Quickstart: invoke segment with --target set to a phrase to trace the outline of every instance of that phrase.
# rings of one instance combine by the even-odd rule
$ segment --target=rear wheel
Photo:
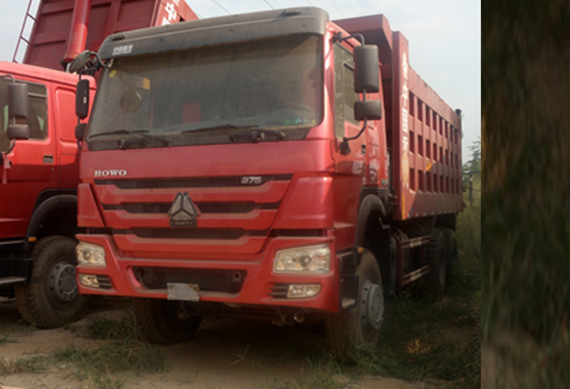
[[[133,303],[133,310],[138,327],[149,342],[159,344],[170,345],[182,342],[187,341],[193,338],[200,325],[201,318],[188,303],[180,301],[173,301],[158,299],[136,298]]]
[[[362,256],[361,262],[355,272],[359,279],[359,291],[356,305],[337,314],[328,316],[325,321],[327,337],[333,354],[340,362],[354,362],[358,350],[374,348],[379,341],[381,328],[384,317],[385,304],[380,269],[375,257],[371,252],[366,250]]]
[[[61,236],[43,238],[37,243],[31,255],[33,263],[31,279],[28,284],[16,286],[15,290],[17,307],[24,319],[40,328],[53,328],[76,320],[85,310],[87,306],[87,298],[79,295],[76,280],[76,259],[75,248],[77,244],[75,240]]]
[[[429,253],[430,273],[429,273],[419,281],[420,290],[424,293],[431,297],[438,298],[444,293],[446,285],[447,275],[447,269],[446,258],[444,248],[444,235],[441,229],[434,229],[430,238],[429,249],[428,248]]]
[[[446,267],[446,280],[447,286],[452,286],[455,282],[457,277],[458,267],[458,250],[457,246],[456,235],[454,231],[450,229],[443,230],[444,240],[444,247]]]

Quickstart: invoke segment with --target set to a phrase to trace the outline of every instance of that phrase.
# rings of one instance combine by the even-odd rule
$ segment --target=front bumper
[[[331,270],[328,274],[317,275],[295,274],[281,274],[273,272],[273,261],[278,250],[299,247],[327,244],[334,254],[334,237],[316,237],[306,238],[278,237],[268,239],[263,250],[258,254],[246,257],[240,256],[238,260],[228,254],[219,254],[214,260],[210,254],[207,259],[198,257],[191,259],[159,259],[131,258],[120,252],[109,235],[77,235],[78,240],[102,246],[106,254],[106,266],[100,267],[78,265],[77,275],[93,275],[105,280],[104,287],[87,287],[78,282],[80,293],[86,294],[154,298],[166,299],[168,295],[166,287],[150,287],[141,280],[140,269],[163,269],[170,274],[178,273],[176,277],[179,281],[184,279],[184,274],[201,273],[207,272],[215,274],[225,271],[231,274],[241,274],[243,278],[238,282],[239,288],[234,287],[229,291],[199,290],[200,301],[251,305],[292,307],[337,312],[339,305],[339,276],[338,261],[332,253]],[[280,292],[290,284],[320,285],[320,291],[316,296],[308,298],[288,298]],[[215,242],[211,248],[216,249]]]

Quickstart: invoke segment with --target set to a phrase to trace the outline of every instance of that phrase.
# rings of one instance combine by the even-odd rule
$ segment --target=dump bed
[[[460,111],[455,111],[439,97],[435,91],[414,71],[409,62],[408,41],[401,32],[392,31],[386,18],[382,15],[334,21],[349,33],[361,33],[365,38],[367,44],[376,44],[379,48],[379,59],[381,66],[387,142],[391,157],[391,186],[396,192],[398,201],[393,216],[396,220],[460,212],[463,206],[462,193],[461,132]]]
[[[69,43],[74,40],[73,32],[80,32],[85,29],[85,23],[74,18],[74,11],[81,9],[87,22],[87,36],[85,48],[81,47],[80,50],[86,49],[97,51],[101,43],[108,35],[119,32],[141,28],[174,23],[181,21],[197,19],[197,17],[184,0],[42,0],[39,6],[23,63],[61,70],[62,66],[61,62],[65,53],[69,51]]]

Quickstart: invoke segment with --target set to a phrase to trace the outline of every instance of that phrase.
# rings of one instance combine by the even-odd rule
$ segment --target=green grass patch
[[[58,363],[68,363],[74,366],[76,370],[76,376],[96,389],[120,389],[123,385],[122,373],[155,373],[164,371],[166,364],[166,360],[158,347],[141,341],[141,337],[135,326],[132,313],[128,312],[117,319],[112,319],[101,317],[94,317],[88,321],[84,336],[91,339],[108,340],[98,347],[80,347],[72,345],[52,353],[53,360]]]
[[[481,276],[480,266],[481,248],[481,199],[480,195],[481,185],[479,180],[474,185],[474,205],[468,208],[459,216],[457,235],[459,255],[459,271],[454,285],[447,289],[446,295],[437,301],[420,298],[412,298],[407,292],[396,297],[389,308],[379,347],[375,350],[363,353],[359,358],[358,365],[352,374],[361,375],[370,374],[394,377],[414,381],[419,380],[429,382],[434,380],[438,382],[437,387],[479,388],[481,379],[481,310],[480,306]]]
[[[46,367],[44,363],[46,358],[39,356],[31,356],[33,357],[18,358],[20,359],[10,360],[6,358],[0,358],[0,376],[7,375],[18,374],[37,373],[43,371]]]
[[[164,371],[166,363],[165,358],[157,347],[136,341],[127,341],[123,342],[111,342],[101,346],[90,348],[83,348],[72,345],[54,352],[52,356],[57,363],[71,363],[76,369],[76,374],[79,379],[93,383],[97,389],[118,388],[122,387],[122,381],[116,378],[116,374],[125,372],[148,373],[154,373]]]
[[[9,343],[16,343],[17,341],[9,336],[8,334],[5,334],[0,336],[0,345],[6,344]]]
[[[275,380],[273,387],[276,389],[303,389],[308,388],[331,389],[343,389],[354,388],[354,379],[344,374],[342,367],[331,359],[323,356],[305,359],[305,365],[308,372],[304,375],[298,376],[291,380]]]
[[[480,268],[481,248],[481,182],[477,179],[474,186],[474,204],[459,216],[457,234],[459,254],[459,271],[454,285],[448,288],[446,294],[438,300],[416,297],[410,292],[400,294],[392,300],[387,312],[380,343],[376,349],[361,352],[356,358],[356,366],[339,365],[325,350],[308,356],[303,363],[305,374],[291,381],[275,381],[274,387],[287,389],[308,387],[338,389],[350,388],[366,375],[392,377],[412,381],[422,381],[436,388],[481,388],[481,272]]]
[[[121,317],[116,319],[99,316],[92,317],[88,320],[84,336],[91,339],[106,340],[117,340],[121,339],[142,340],[142,336],[137,328],[132,311],[127,310],[125,314],[121,313]]]

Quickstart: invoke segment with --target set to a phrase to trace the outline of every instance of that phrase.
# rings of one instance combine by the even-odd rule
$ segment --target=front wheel
[[[374,255],[366,249],[362,256],[360,264],[355,273],[359,278],[359,291],[356,305],[337,314],[331,315],[326,318],[326,333],[332,353],[336,359],[342,362],[354,362],[358,350],[375,348],[379,340],[381,327],[384,319],[385,305],[380,268]]]
[[[202,318],[186,303],[181,301],[173,301],[158,299],[138,298],[133,301],[133,310],[138,327],[144,336],[149,342],[157,344],[170,345],[186,341],[192,339],[199,327]]]
[[[28,284],[20,285],[15,288],[16,302],[18,308],[24,319],[40,328],[52,328],[69,323],[80,317],[87,307],[87,298],[79,295],[76,280],[76,256],[75,252],[76,240],[61,236],[42,238],[36,245],[31,255],[33,263],[31,279]]]

